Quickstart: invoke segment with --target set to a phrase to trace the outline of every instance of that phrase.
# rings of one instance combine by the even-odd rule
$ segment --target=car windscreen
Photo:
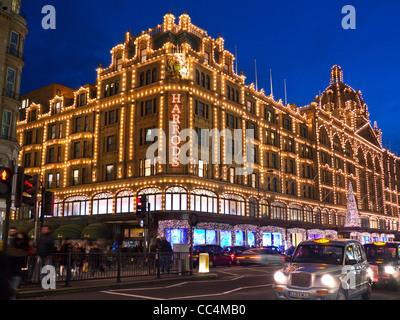
[[[297,248],[295,253],[293,256],[292,262],[301,263],[321,263],[338,265],[342,264],[343,258],[343,247],[339,246],[325,245],[312,244],[314,245],[301,245]]]
[[[395,259],[396,257],[396,252],[397,248],[394,246],[385,245],[387,246],[370,245],[365,245],[365,250],[367,258],[367,260],[376,260],[381,259],[390,261]]]

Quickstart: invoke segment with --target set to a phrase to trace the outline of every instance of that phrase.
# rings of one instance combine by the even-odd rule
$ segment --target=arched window
[[[329,225],[330,224],[329,213],[327,210],[323,210],[322,215],[322,223],[326,225]]]
[[[105,214],[112,214],[113,210],[113,197],[111,193],[99,193],[101,194],[97,194],[93,197],[92,204],[92,215]]]
[[[257,203],[257,199],[253,197],[249,199],[249,213],[250,217],[258,217]]]
[[[166,210],[169,211],[174,210],[179,211],[183,211],[187,210],[187,190],[181,187],[171,187],[166,190]]]
[[[157,188],[145,188],[147,189],[143,189],[138,192],[138,195],[146,195],[147,197],[147,203],[150,204],[150,210],[153,211],[160,211],[161,209],[162,197],[162,193],[161,189]]]
[[[245,199],[240,196],[233,194],[223,194],[221,198],[221,213],[225,214],[234,215],[244,216],[245,214]]]
[[[369,228],[369,221],[368,217],[362,217],[361,220],[361,227],[364,228]]]
[[[307,207],[303,210],[305,210],[305,221],[308,222],[312,223],[313,221],[313,212],[311,207]]]
[[[74,196],[66,199],[64,203],[64,217],[67,216],[78,216],[89,215],[89,198],[86,196]]]
[[[129,190],[124,190],[120,192],[117,195],[116,200],[117,198],[116,207],[116,213],[133,213],[134,209],[134,201],[135,197],[133,192]]]
[[[62,202],[59,198],[55,197],[54,200],[53,213],[53,217],[61,217],[61,210]]]
[[[196,189],[191,192],[191,211],[204,212],[214,213],[218,213],[218,205],[217,196],[215,193],[208,190],[200,189]]]
[[[290,205],[289,208],[289,219],[292,221],[303,221],[303,211],[301,206],[299,205]]]
[[[274,202],[271,207],[272,219],[279,220],[286,220],[286,207],[283,203],[279,202]]]
[[[336,213],[335,211],[331,211],[330,217],[331,219],[331,223],[332,225],[336,225],[337,224],[336,217]]]
[[[266,199],[262,199],[260,203],[260,217],[265,218],[270,218],[270,207],[269,203]]]
[[[320,209],[316,209],[315,212],[314,219],[314,223],[317,224],[321,224],[322,222],[321,213]]]

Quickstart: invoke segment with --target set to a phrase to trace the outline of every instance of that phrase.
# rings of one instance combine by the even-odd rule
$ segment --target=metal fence
[[[95,279],[108,279],[115,278],[117,281],[124,277],[157,276],[168,273],[171,274],[184,274],[190,272],[189,263],[189,253],[86,253],[71,253],[59,253],[43,257],[32,255],[25,257],[22,268],[22,283],[26,285],[40,283],[45,274],[41,273],[42,269],[46,264],[55,267],[56,275],[56,282],[65,282]]]

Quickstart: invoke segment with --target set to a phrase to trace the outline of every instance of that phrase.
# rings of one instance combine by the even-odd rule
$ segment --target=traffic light
[[[49,191],[45,191],[44,198],[44,206],[43,215],[46,216],[53,216],[54,200],[54,193]]]
[[[16,208],[20,208],[22,206],[24,187],[25,176],[24,172],[25,168],[23,167],[18,167],[17,172],[17,177],[15,195],[15,206]]]
[[[3,167],[0,167],[0,196],[6,196],[11,193],[12,189],[12,181],[13,173],[12,169]]]
[[[24,174],[23,194],[27,194],[22,196],[22,202],[27,205],[32,207],[35,206],[37,197],[38,187],[38,175],[31,176],[29,175]]]
[[[147,205],[147,199],[146,195],[142,195],[137,197],[137,217],[143,219],[146,217]]]

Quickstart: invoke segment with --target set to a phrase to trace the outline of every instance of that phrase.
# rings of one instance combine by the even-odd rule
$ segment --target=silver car
[[[341,239],[319,239],[303,241],[299,244],[292,257],[288,258],[289,265],[275,273],[273,286],[274,294],[276,299],[334,299],[345,300],[354,298],[360,296],[364,299],[370,298],[373,273],[367,261],[363,246],[357,240]]]

